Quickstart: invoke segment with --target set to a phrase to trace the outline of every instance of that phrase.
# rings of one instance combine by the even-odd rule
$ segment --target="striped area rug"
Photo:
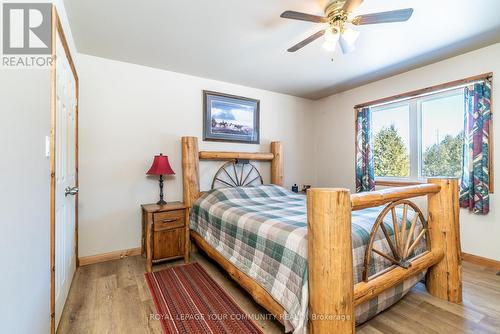
[[[149,317],[161,321],[164,332],[168,334],[178,333],[183,334],[203,334],[207,333],[216,334],[264,334],[243,311],[207,273],[198,262],[189,264],[172,267],[156,272],[144,274],[155,303],[158,314]]]

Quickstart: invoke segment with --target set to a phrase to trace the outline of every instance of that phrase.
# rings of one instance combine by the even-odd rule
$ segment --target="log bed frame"
[[[456,304],[462,301],[461,257],[459,227],[458,181],[452,178],[431,178],[424,184],[401,187],[351,195],[349,190],[338,188],[313,188],[307,191],[308,247],[309,291],[309,334],[355,333],[354,308],[407,279],[427,269],[426,289],[432,295]],[[422,254],[407,261],[406,265],[397,264],[373,277],[353,284],[353,269],[351,215],[352,211],[388,204],[388,212],[399,202],[419,196],[427,196],[428,209],[426,228],[429,250]],[[229,161],[239,159],[265,161],[271,161],[271,183],[283,186],[283,154],[281,141],[272,142],[270,153],[261,153],[198,151],[198,137],[182,137],[183,199],[188,208],[201,196],[199,177],[199,160],[212,160]],[[284,311],[281,305],[265,290],[246,274],[242,272],[213,248],[196,232],[191,231],[191,239],[209,256],[221,265],[237,283],[251,295],[254,300],[275,316],[278,321],[284,324]],[[409,241],[400,243],[408,249]],[[401,228],[401,233],[406,233],[406,229]],[[397,235],[395,228],[395,240]]]

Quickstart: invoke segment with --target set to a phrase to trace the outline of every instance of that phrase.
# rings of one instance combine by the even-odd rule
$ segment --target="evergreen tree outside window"
[[[375,177],[380,180],[389,179],[418,180],[434,176],[447,176],[460,177],[462,173],[462,167],[464,136],[464,88],[459,88],[403,101],[372,107],[374,151],[374,163]]]

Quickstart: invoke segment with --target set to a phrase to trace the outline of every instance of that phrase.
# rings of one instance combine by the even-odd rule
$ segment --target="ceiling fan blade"
[[[343,11],[350,13],[357,9],[361,4],[362,4],[363,0],[347,0],[342,8]]]
[[[413,12],[413,8],[404,9],[384,12],[376,13],[369,14],[356,16],[351,22],[355,25],[362,25],[384,23],[396,22],[400,22],[407,21],[411,17]]]
[[[325,31],[326,30],[321,30],[305,39],[302,41],[296,44],[287,50],[289,52],[294,52],[300,49],[317,39],[324,35]]]
[[[303,13],[294,11],[285,11],[279,16],[283,18],[292,19],[306,21],[318,23],[326,23],[328,20],[328,18],[320,16]]]

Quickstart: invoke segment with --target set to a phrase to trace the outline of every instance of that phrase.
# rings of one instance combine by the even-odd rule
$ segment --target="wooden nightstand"
[[[182,202],[172,202],[165,205],[149,204],[141,205],[142,211],[142,254],[146,256],[146,268],[147,272],[151,272],[153,263],[173,259],[184,258],[186,264],[189,260],[189,224],[188,209]]]

